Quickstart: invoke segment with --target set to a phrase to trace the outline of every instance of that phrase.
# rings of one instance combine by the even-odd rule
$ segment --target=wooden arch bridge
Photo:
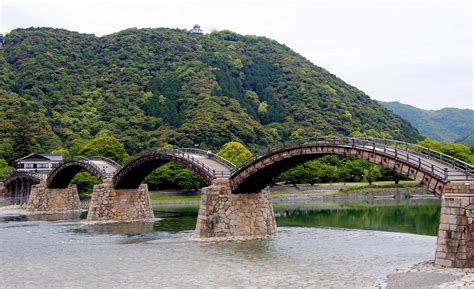
[[[373,138],[322,137],[284,144],[255,155],[240,166],[236,166],[227,160],[209,152],[197,149],[158,149],[147,151],[133,158],[122,166],[108,159],[100,157],[68,160],[62,163],[43,180],[37,177],[25,173],[13,175],[4,182],[16,204],[28,203],[28,210],[40,212],[79,210],[77,191],[70,183],[73,177],[80,171],[87,171],[101,179],[101,184],[94,187],[88,215],[88,221],[127,221],[153,218],[147,187],[141,183],[146,176],[158,167],[167,162],[174,162],[190,169],[199,175],[209,186],[202,189],[201,206],[195,233],[201,237],[237,237],[241,238],[274,235],[276,227],[271,201],[267,186],[276,176],[294,166],[324,155],[334,154],[366,160],[383,166],[405,175],[412,180],[416,180],[435,194],[443,199],[443,207],[438,244],[437,263],[457,267],[474,266],[474,255],[467,249],[455,256],[449,251],[453,247],[474,248],[474,227],[470,214],[474,215],[474,167],[460,160],[436,151],[414,144],[393,140]],[[28,197],[28,187],[33,189]]]

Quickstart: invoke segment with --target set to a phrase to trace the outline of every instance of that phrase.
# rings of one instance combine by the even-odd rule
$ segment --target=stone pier
[[[5,187],[3,182],[0,182],[0,197],[9,197],[9,194],[7,188]]]
[[[440,266],[460,268],[474,268],[474,183],[448,183],[444,188],[442,199],[442,205],[437,245],[435,264]]]
[[[152,210],[147,184],[142,184],[138,189],[114,189],[112,179],[106,179],[100,184],[94,186],[88,211],[87,221],[92,222],[125,222],[145,220],[151,220],[155,218]]]
[[[76,185],[72,184],[67,188],[48,188],[45,179],[38,184],[32,186],[27,206],[27,210],[34,213],[43,213],[47,214],[78,211],[82,210]]]
[[[267,187],[259,193],[241,194],[232,194],[229,179],[215,179],[210,186],[202,189],[200,208],[195,233],[195,237],[200,238],[213,238],[225,240],[243,240],[265,238],[276,234],[276,223],[274,215],[270,193]]]

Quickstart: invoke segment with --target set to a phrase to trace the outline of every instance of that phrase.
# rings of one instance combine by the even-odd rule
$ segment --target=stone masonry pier
[[[267,187],[259,193],[237,194],[233,194],[231,188],[229,179],[215,179],[210,186],[202,189],[200,208],[195,233],[196,238],[214,238],[222,240],[238,240],[259,239],[271,236],[276,233],[276,224],[270,194]]]
[[[140,185],[138,189],[115,189],[111,179],[106,179],[101,184],[95,185],[92,194],[88,212],[87,221],[92,222],[122,222],[146,220],[151,220],[155,218],[151,207],[147,184]]]
[[[76,185],[70,185],[66,188],[56,189],[48,188],[45,179],[38,184],[32,186],[28,201],[27,210],[32,213],[43,213],[47,214],[79,211],[82,210]]]
[[[442,196],[442,205],[439,229],[436,254],[435,264],[440,266],[462,268],[470,268],[474,267],[474,183],[448,183],[444,188],[444,192]]]

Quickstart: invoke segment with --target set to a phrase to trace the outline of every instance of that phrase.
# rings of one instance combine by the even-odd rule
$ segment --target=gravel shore
[[[396,269],[398,273],[388,276],[386,283],[381,285],[380,288],[393,289],[429,288],[440,288],[444,289],[463,288],[474,288],[474,268],[467,268],[463,269],[455,268],[447,268],[435,266],[433,261],[426,261],[408,267]]]

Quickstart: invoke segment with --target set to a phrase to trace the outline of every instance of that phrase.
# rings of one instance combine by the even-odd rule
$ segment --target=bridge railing
[[[94,161],[102,161],[112,165],[113,166],[117,169],[121,168],[122,166],[113,160],[105,157],[99,156],[95,156],[93,157],[88,157],[87,159]]]
[[[195,153],[199,150],[195,149],[184,149],[162,148],[157,148],[142,152],[133,158],[126,162],[123,166],[124,167],[130,163],[141,157],[148,155],[157,153],[177,156],[188,160],[196,166],[200,167],[204,171],[208,173],[211,176],[215,178],[230,178],[230,170],[222,171],[213,169],[207,165],[190,154]],[[199,155],[202,155],[202,150],[200,150]],[[213,156],[217,155],[213,154]]]
[[[77,161],[85,163],[94,167],[104,176],[107,178],[111,178],[113,177],[115,172],[111,172],[107,171],[102,168],[101,168],[94,163],[94,160],[108,160],[107,158],[101,157],[93,157],[89,158],[78,156],[74,157],[65,159],[61,162],[60,162],[56,168],[64,164],[65,163],[73,161]]]
[[[299,147],[336,145],[339,146],[356,147],[367,151],[371,151],[384,154],[397,160],[404,161],[415,167],[419,168],[436,175],[445,180],[456,181],[460,181],[474,179],[474,166],[450,156],[419,145],[393,140],[377,138],[335,137],[318,137],[316,138],[306,138],[284,143],[275,147],[267,149],[256,154],[247,160],[240,166],[232,169],[231,175],[242,168],[247,166],[261,158],[267,156],[268,154]]]
[[[2,182],[7,182],[11,179],[17,177],[30,176],[34,178],[38,179],[38,181],[43,180],[45,180],[47,176],[46,174],[36,173],[37,172],[21,171],[16,171],[9,176],[3,179]]]
[[[195,149],[172,149],[171,153],[175,155],[180,156],[189,160],[196,165],[197,165],[203,169],[210,175],[211,175],[216,178],[226,178],[230,177],[230,170],[228,171],[222,171],[216,170],[211,168],[203,162],[191,155],[191,153],[198,153],[199,155],[203,155],[207,156],[207,155],[206,151]],[[213,154],[212,153],[209,157],[214,158],[218,155]],[[226,159],[220,158],[224,161]],[[203,151],[206,154],[202,154]],[[229,162],[229,163],[233,165],[233,164]],[[234,167],[236,167],[235,164]]]
[[[230,169],[236,168],[237,166],[228,160],[216,154],[202,149],[190,148],[181,148],[176,150],[183,151],[187,153],[197,154],[200,155],[210,157]]]

